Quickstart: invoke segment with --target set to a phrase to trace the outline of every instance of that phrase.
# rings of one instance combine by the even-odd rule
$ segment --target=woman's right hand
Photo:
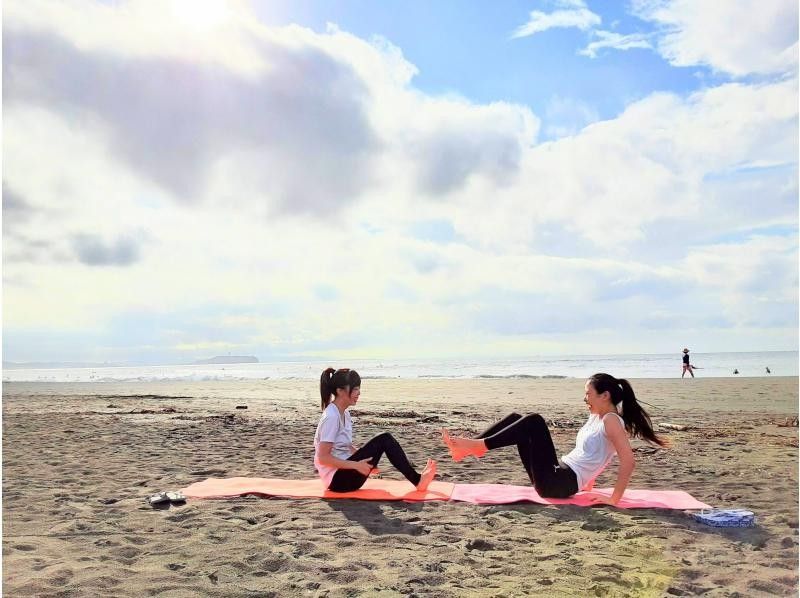
[[[358,472],[365,477],[368,477],[370,473],[374,468],[370,462],[370,458],[366,458],[359,461],[355,461],[352,468]]]

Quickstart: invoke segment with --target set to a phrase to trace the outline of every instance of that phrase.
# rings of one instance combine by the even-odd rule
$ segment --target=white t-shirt
[[[569,453],[562,457],[562,461],[572,469],[576,475],[579,489],[582,490],[600,474],[616,453],[616,450],[606,434],[603,420],[596,414],[592,414],[579,431],[577,435],[575,448]],[[613,416],[619,418],[624,427],[624,422],[620,416],[614,413],[609,413],[603,417]]]
[[[351,456],[352,436],[352,422],[348,409],[342,414],[332,402],[324,410],[321,417],[314,437],[315,455],[314,460],[316,468],[327,489],[338,468],[322,465],[319,461],[319,448],[320,442],[332,442],[331,455],[340,459],[347,460]]]

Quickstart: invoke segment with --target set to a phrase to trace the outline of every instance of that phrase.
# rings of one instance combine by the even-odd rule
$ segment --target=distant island
[[[259,363],[258,357],[252,356],[233,356],[230,355],[226,356],[216,356],[209,359],[197,360],[192,363],[192,365],[202,365],[225,364]]]

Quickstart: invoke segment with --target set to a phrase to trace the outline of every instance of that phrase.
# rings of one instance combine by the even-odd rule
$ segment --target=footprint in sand
[[[149,543],[148,539],[141,537],[129,536],[125,536],[124,539],[128,542],[135,545],[144,545]]]
[[[362,578],[362,575],[356,572],[348,570],[341,570],[328,573],[325,577],[325,579],[330,582],[341,585],[342,584],[352,584]]]
[[[772,580],[762,580],[756,579],[748,582],[747,585],[750,589],[766,593],[772,595],[779,595],[786,594],[789,588]]]
[[[40,571],[48,566],[48,563],[39,559],[35,559],[34,563],[31,567],[31,570],[36,571]]]
[[[41,579],[47,584],[52,587],[60,587],[66,585],[73,579],[74,575],[72,569],[62,568],[49,573]]]
[[[178,571],[185,568],[186,566],[185,564],[179,563],[170,563],[166,565],[166,569],[167,568],[173,571]]]
[[[113,559],[118,562],[126,564],[132,564],[135,560],[141,553],[141,550],[133,547],[122,547],[111,551],[115,558]]]
[[[189,511],[184,511],[173,515],[166,517],[167,521],[178,523],[180,523],[193,518],[196,517],[196,513]]]
[[[36,550],[36,547],[32,545],[28,544],[18,544],[20,545],[16,545],[12,546],[12,548],[25,552]]]

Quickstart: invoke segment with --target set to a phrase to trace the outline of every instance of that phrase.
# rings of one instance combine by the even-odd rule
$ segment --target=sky
[[[795,0],[684,0],[476,2],[236,0],[92,1],[5,0],[3,7],[2,320],[4,361],[58,361],[131,364],[183,363],[216,355],[256,355],[261,361],[314,359],[494,358],[560,354],[678,353],[685,346],[697,352],[798,349],[798,8]]]

